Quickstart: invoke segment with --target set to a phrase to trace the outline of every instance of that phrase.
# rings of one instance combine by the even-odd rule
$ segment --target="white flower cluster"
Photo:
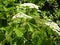
[[[32,18],[32,17],[25,14],[21,12],[19,13],[17,13],[14,17],[13,15],[12,19],[19,18]]]
[[[31,8],[40,9],[37,7],[40,7],[32,3],[23,3],[25,4],[21,4],[21,6],[27,6]]]
[[[55,23],[50,20],[44,24],[46,24],[46,25],[53,29],[53,31],[57,32],[60,36],[60,29],[58,25],[58,24]]]

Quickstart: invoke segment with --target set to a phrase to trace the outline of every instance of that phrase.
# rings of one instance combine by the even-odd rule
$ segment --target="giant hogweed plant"
[[[20,6],[20,4],[15,5],[15,3],[16,3],[18,2],[13,3],[15,2],[11,0],[12,1],[5,0],[7,1],[3,0],[5,1],[0,0],[2,1],[1,4],[2,11],[1,9],[0,12],[1,10],[0,14],[0,18],[1,16],[0,21],[1,21],[0,24],[0,45],[59,45],[59,39],[60,39],[59,35],[48,26],[45,24],[45,21],[49,18],[53,18],[49,16],[48,18],[48,15],[50,15],[50,12],[38,10],[34,8],[29,8],[28,6],[24,7],[25,6]],[[51,2],[51,4],[54,2],[49,1],[48,0],[49,4]],[[46,2],[44,1],[41,2],[44,4],[43,2]],[[25,2],[24,0],[22,1]],[[41,7],[42,9],[42,4]],[[3,9],[2,7],[4,7]],[[12,7],[9,7],[10,6]],[[57,13],[56,14],[57,16]]]

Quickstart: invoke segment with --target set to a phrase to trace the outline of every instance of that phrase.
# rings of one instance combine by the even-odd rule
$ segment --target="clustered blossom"
[[[48,19],[47,23],[46,21],[45,24],[51,28],[52,30],[53,28],[53,31],[57,32],[60,36],[60,31],[59,33],[60,29],[59,26],[55,23],[51,21],[53,20]],[[32,3],[26,3],[19,5],[24,7],[27,6],[30,8],[34,8],[37,9],[38,12],[41,12],[41,10],[39,10],[39,6],[36,5]],[[13,15],[12,19],[19,18],[32,18],[32,17],[25,14],[21,12],[19,13],[17,13],[14,17]]]
[[[25,14],[21,12],[17,13],[14,17],[13,15],[12,19],[19,18],[32,18],[32,17]]]
[[[46,24],[46,25],[53,29],[53,31],[57,32],[60,36],[60,31],[59,33],[60,29],[58,25],[58,24],[55,23],[50,20],[44,24]]]
[[[32,3],[23,3],[25,4],[21,4],[21,6],[27,6],[31,8],[39,9],[39,6],[36,5]]]

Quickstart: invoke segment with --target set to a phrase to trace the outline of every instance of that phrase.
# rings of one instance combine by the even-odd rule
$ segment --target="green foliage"
[[[49,27],[44,24],[45,20],[50,19],[57,23],[59,26],[60,28],[60,7],[59,0],[0,0],[0,45],[60,45],[60,36]],[[31,19],[21,18],[17,18],[13,20],[12,21],[12,17],[18,13],[21,12],[22,12],[28,15],[34,17]],[[33,8],[35,9],[32,8],[26,7],[24,7],[21,6],[19,5],[23,3],[33,3],[39,6],[39,10],[42,12],[38,12],[37,9]]]

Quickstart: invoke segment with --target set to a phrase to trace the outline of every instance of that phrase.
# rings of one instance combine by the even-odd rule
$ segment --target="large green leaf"
[[[23,32],[17,28],[18,29],[15,28],[14,30],[16,34],[18,37],[22,37],[23,36]]]

